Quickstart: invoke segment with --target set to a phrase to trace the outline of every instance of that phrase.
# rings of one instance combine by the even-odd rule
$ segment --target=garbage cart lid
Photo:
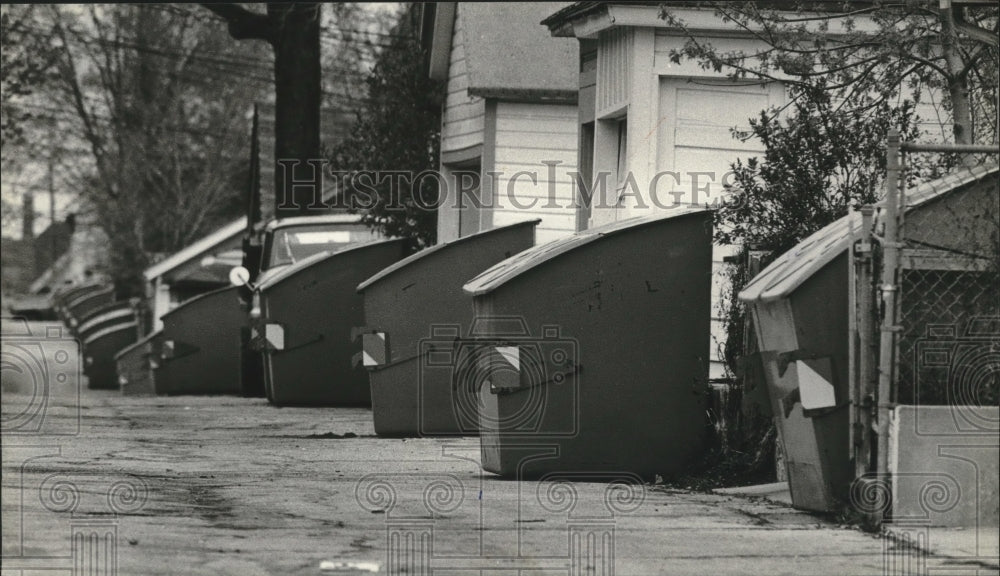
[[[483,231],[450,241],[441,243],[424,249],[385,268],[363,282],[357,287],[357,291],[361,292],[392,274],[449,246],[455,246],[469,241],[500,232],[529,225],[533,227],[540,223],[542,219],[532,219]]]
[[[56,298],[63,299],[74,298],[80,294],[91,291],[99,290],[105,286],[102,282],[89,282],[84,284],[64,286],[57,288],[53,295]]]
[[[739,294],[739,298],[745,302],[774,300],[788,295],[806,280],[848,248],[851,238],[853,229],[859,227],[861,222],[860,214],[852,213],[837,220],[813,234],[783,254],[754,278]]]
[[[114,291],[114,286],[107,286],[107,287],[95,290],[81,292],[73,295],[66,302],[66,307],[71,308],[75,307],[78,304],[90,299],[104,296]]]
[[[313,263],[328,257],[335,252],[329,250],[325,250],[314,254],[310,255],[303,259],[293,263],[272,267],[265,271],[258,279],[256,287],[259,290],[269,287],[277,281],[298,270],[309,266]]]
[[[475,296],[486,294],[529,270],[570,251],[603,238],[669,220],[691,215],[706,213],[708,209],[701,206],[693,206],[669,212],[630,218],[583,231],[542,244],[521,252],[493,266],[469,281],[463,287],[464,291]]]
[[[133,350],[148,343],[162,334],[162,330],[155,330],[136,342],[124,348],[115,355],[115,359],[118,360]]]
[[[84,341],[84,345],[87,346],[93,342],[110,334],[116,333],[128,329],[134,329],[138,326],[135,321],[114,325],[101,330],[93,334]]]
[[[908,209],[916,207],[926,203],[967,184],[980,180],[992,174],[1000,172],[1000,163],[990,162],[976,166],[959,168],[938,179],[921,184],[912,189],[906,191],[905,196],[906,205]]]
[[[756,276],[739,294],[740,300],[746,302],[767,302],[786,297],[812,276],[849,248],[854,228],[858,229],[862,223],[860,213],[850,213],[813,234],[779,257]],[[998,171],[998,164],[994,164],[958,169],[941,178],[921,184],[905,192],[906,209],[911,210],[965,185],[979,180]]]
[[[310,256],[293,264],[285,266],[276,273],[257,284],[257,289],[261,291],[269,289],[321,261],[358,250],[366,249],[374,246],[392,243],[398,243],[406,241],[402,238],[396,238],[373,241],[350,245],[342,249],[335,251],[324,251]]]
[[[160,318],[163,319],[177,313],[194,303],[219,293],[237,289],[232,284],[214,289],[210,291],[202,293],[182,301],[176,306],[164,313]]]
[[[115,309],[93,316],[78,327],[78,333],[84,333],[97,324],[118,318],[130,317],[134,315],[135,311],[129,306]]]
[[[353,214],[340,213],[336,214],[329,214],[309,216],[298,216],[272,220],[267,223],[265,230],[270,231],[279,228],[298,226],[322,224],[351,223],[360,223],[362,218],[361,214]]]

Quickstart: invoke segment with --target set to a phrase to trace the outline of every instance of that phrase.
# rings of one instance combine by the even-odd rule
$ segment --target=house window
[[[626,186],[632,186],[629,176],[628,139],[628,129],[627,114],[623,113],[606,119],[598,119],[595,125],[593,171],[597,184],[592,191],[592,203],[590,211],[590,226],[599,225],[616,220],[625,194],[636,192],[625,190]]]
[[[476,158],[465,162],[449,166],[456,191],[459,209],[459,237],[464,237],[481,231],[482,227],[481,223],[483,208],[481,181],[481,158]]]
[[[628,171],[627,144],[627,117],[617,121],[617,163],[616,167],[617,187],[620,190],[626,182]]]
[[[585,195],[585,191],[590,191],[594,181],[595,122],[588,122],[581,125],[579,167],[580,181],[577,187],[578,202],[576,227],[577,231],[584,230],[588,228],[593,198],[588,198],[589,192]]]

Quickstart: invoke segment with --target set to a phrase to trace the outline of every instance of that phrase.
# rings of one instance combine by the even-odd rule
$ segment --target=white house
[[[591,227],[633,216],[695,204],[719,202],[730,164],[737,159],[759,155],[764,151],[759,141],[735,139],[731,130],[749,130],[748,119],[773,106],[780,106],[785,100],[785,88],[778,83],[732,82],[722,73],[705,70],[694,61],[671,62],[670,52],[683,46],[688,37],[659,17],[659,3],[640,4],[578,2],[553,14],[543,21],[555,37],[576,37],[580,43],[579,63],[581,144],[579,161],[588,185],[596,184],[589,206],[580,201],[580,227]],[[755,39],[716,18],[711,10],[682,7],[672,9],[694,32],[721,50],[753,50]],[[726,340],[719,317],[713,317],[713,341],[709,345],[712,378],[723,376],[720,344]],[[713,255],[716,278],[713,289],[716,302],[721,299],[723,260],[735,250],[717,246]],[[606,189],[600,189],[602,176]]]
[[[444,2],[424,4],[422,37],[429,54],[429,76],[447,83],[441,131],[441,169],[445,182],[452,181],[457,170],[479,174],[478,182],[467,180],[462,204],[456,186],[442,185],[442,202],[438,212],[438,241],[447,241],[489,228],[541,217],[536,241],[543,242],[574,232],[577,227],[570,173],[576,170],[578,143],[577,118],[577,43],[570,39],[551,37],[539,22],[560,5],[537,3],[501,3]]]
[[[161,316],[188,298],[224,285],[228,282],[228,274],[231,268],[242,264],[242,238],[247,226],[247,219],[243,217],[224,226],[145,270],[144,277],[147,285],[146,294],[152,309],[152,330],[159,330],[162,326]]]
[[[750,32],[720,18],[713,9],[680,2],[619,3],[611,2],[578,2],[557,11],[543,21],[554,37],[574,37],[580,42],[579,75],[580,167],[587,184],[599,183],[598,177],[604,173],[608,190],[587,190],[594,195],[589,207],[579,201],[578,225],[583,228],[689,204],[719,203],[733,161],[761,155],[764,150],[759,140],[734,137],[734,131],[749,134],[749,119],[764,110],[786,104],[786,89],[780,82],[732,81],[722,72],[702,68],[698,62],[688,59],[672,62],[671,52],[683,48],[690,35],[724,53],[732,51],[752,54],[767,47]],[[719,358],[720,345],[726,340],[720,320],[713,318],[712,377],[723,376],[723,366]],[[716,247],[714,254],[716,280],[712,291],[718,303],[725,285],[720,275],[725,257],[735,252],[735,247]],[[936,118],[935,95],[925,92],[920,113],[925,118]],[[829,19],[826,33],[835,34],[845,29],[844,19]],[[686,29],[682,30],[659,16],[664,5]],[[923,126],[931,139],[941,139],[941,126],[934,122]],[[852,23],[858,30],[875,25],[859,16]]]

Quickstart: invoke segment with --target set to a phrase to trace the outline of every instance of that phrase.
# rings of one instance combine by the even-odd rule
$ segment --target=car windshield
[[[349,246],[373,240],[379,236],[361,224],[315,224],[281,228],[273,231],[268,253],[266,257],[267,269],[295,263],[311,256],[325,251],[334,252]]]

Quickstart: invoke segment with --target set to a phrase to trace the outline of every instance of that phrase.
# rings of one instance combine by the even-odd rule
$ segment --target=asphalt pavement
[[[584,482],[562,477],[543,482],[502,480],[480,470],[478,439],[387,439],[374,436],[370,412],[363,409],[275,408],[263,400],[228,397],[124,397],[114,392],[88,390],[57,345],[61,334],[36,323],[28,335],[8,323],[3,326],[3,574],[152,574],[369,574],[528,575],[763,574],[774,575],[997,574],[996,529],[953,531],[922,529],[923,539],[902,535],[873,535],[829,517],[797,511],[784,502],[782,485],[724,493],[706,493],[624,482]]]

